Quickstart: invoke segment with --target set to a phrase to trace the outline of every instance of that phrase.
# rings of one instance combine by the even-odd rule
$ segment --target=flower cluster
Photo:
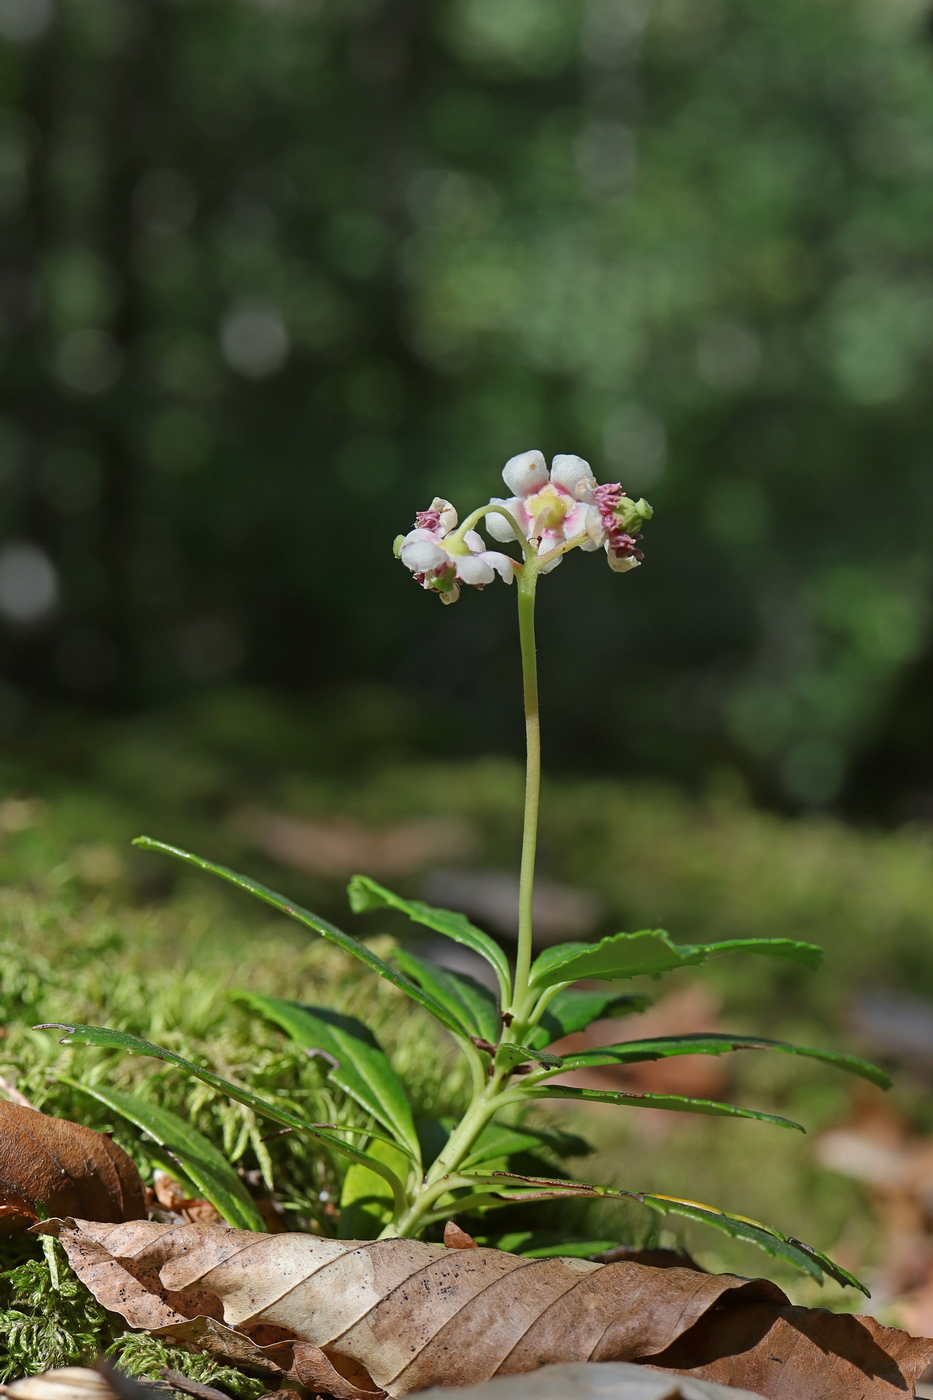
[[[588,552],[604,548],[611,569],[619,573],[637,567],[644,556],[638,546],[640,525],[653,515],[647,501],[628,498],[618,483],[598,484],[587,461],[574,455],[555,455],[549,470],[540,451],[530,451],[509,459],[503,471],[503,479],[513,494],[508,498],[493,498],[488,505],[469,518],[468,524],[484,515],[489,533],[500,543],[514,542],[520,530],[524,554],[534,551],[542,574],[558,566],[565,552],[578,547]],[[395,541],[395,553],[424,587],[438,592],[445,603],[456,601],[462,583],[483,588],[498,573],[506,583],[522,565],[503,554],[488,549],[475,529],[457,530],[458,514],[450,503],[437,497],[428,510],[418,513],[413,530]]]
[[[528,540],[535,543],[540,556],[569,544],[589,552],[604,547],[611,567],[619,573],[638,566],[643,556],[636,543],[640,536],[629,532],[653,513],[645,500],[631,501],[617,484],[598,485],[587,461],[575,455],[556,455],[549,470],[540,451],[530,451],[510,459],[503,471],[503,478],[514,494],[512,498],[492,502],[504,506],[517,521]],[[511,538],[510,527],[503,516],[491,515],[486,519],[490,533],[501,542]],[[557,553],[541,567],[544,573],[560,564],[562,553]]]
[[[506,584],[512,582],[515,562],[507,555],[486,549],[485,540],[475,531],[457,532],[458,516],[454,507],[443,498],[435,498],[428,509],[417,514],[414,527],[407,535],[398,537],[395,542],[395,554],[413,573],[416,581],[425,588],[438,592],[443,603],[454,603],[459,596],[461,582],[481,588],[494,580],[497,572]]]

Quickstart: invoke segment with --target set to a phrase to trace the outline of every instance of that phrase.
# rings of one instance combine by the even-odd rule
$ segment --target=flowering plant
[[[757,1245],[815,1276],[863,1287],[822,1252],[765,1224],[690,1200],[518,1171],[514,1158],[540,1148],[549,1135],[526,1125],[521,1112],[541,1100],[562,1098],[753,1119],[789,1128],[801,1126],[771,1113],[681,1095],[587,1089],[565,1083],[566,1072],[590,1066],[627,1064],[687,1054],[719,1054],[742,1048],[766,1049],[823,1060],[887,1088],[885,1073],[852,1056],[744,1035],[706,1034],[639,1039],[558,1056],[548,1046],[606,1016],[642,1011],[649,1001],[625,984],[724,954],[751,953],[816,967],[820,949],[789,938],[736,940],[703,945],[676,945],[662,929],[613,934],[595,943],[572,942],[548,948],[534,958],[532,916],[541,767],[534,613],[537,582],[573,550],[604,551],[613,571],[628,572],[642,562],[640,527],[653,515],[647,501],[630,499],[617,484],[598,484],[584,459],[557,455],[549,471],[540,451],[513,456],[502,473],[511,496],[491,499],[462,521],[449,501],[437,498],[395,542],[395,554],[423,588],[452,604],[465,586],[481,589],[498,578],[516,585],[526,728],[526,774],[517,949],[514,966],[498,943],[462,915],[401,897],[363,874],[351,879],[348,894],[354,912],[390,908],[469,949],[489,965],[497,990],[396,947],[390,960],[318,916],[245,876],[145,836],[136,842],[208,871],[255,895],[338,945],[405,993],[451,1035],[469,1068],[472,1095],[460,1121],[417,1128],[403,1083],[365,1026],[322,1009],[244,991],[236,997],[330,1064],[330,1079],[371,1116],[371,1126],[356,1130],[312,1123],[149,1042],[106,1028],[64,1025],[65,1041],[115,1047],[168,1060],[283,1126],[304,1133],[351,1161],[343,1186],[343,1233],[384,1237],[417,1235],[455,1215],[485,1213],[513,1203],[543,1203],[580,1196],[636,1200],[659,1214],[687,1216]],[[214,1187],[202,1164],[202,1189],[237,1224],[247,1207]],[[518,545],[518,556],[487,548],[476,527],[483,521],[497,543]],[[361,1132],[365,1144],[348,1140]]]

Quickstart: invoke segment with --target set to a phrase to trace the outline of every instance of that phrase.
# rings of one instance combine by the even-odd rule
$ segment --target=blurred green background
[[[234,681],[325,699],[378,680],[385,703],[409,706],[414,747],[515,751],[519,740],[511,594],[498,587],[444,611],[391,560],[390,542],[437,491],[465,510],[497,491],[503,460],[530,447],[578,453],[656,507],[643,570],[620,580],[595,558],[573,557],[541,593],[550,768],[667,776],[696,787],[728,783],[787,810],[829,806],[883,820],[931,813],[930,580],[933,545],[933,24],[926,0],[294,0],[0,0],[0,665],[0,724],[14,745],[44,705],[125,714]]]

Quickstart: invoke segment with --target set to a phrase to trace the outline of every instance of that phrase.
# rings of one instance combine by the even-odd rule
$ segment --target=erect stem
[[[539,570],[536,561],[529,561],[517,580],[519,631],[522,663],[526,740],[526,769],[524,811],[519,897],[518,943],[513,999],[513,1011],[522,1009],[526,1000],[532,953],[533,921],[533,898],[540,792],[541,766],[540,731],[534,617],[536,585]]]

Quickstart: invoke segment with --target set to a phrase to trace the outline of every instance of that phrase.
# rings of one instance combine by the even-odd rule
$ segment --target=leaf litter
[[[130,1157],[106,1135],[74,1122],[53,1117],[17,1103],[0,1101],[0,1234],[26,1229],[44,1215],[86,1215],[109,1222],[137,1219],[145,1214],[144,1190],[139,1174]]]
[[[465,1386],[554,1364],[596,1361],[640,1361],[697,1379],[747,1389],[778,1400],[901,1400],[933,1359],[933,1342],[882,1326],[871,1318],[792,1306],[774,1283],[677,1267],[659,1269],[627,1260],[609,1264],[570,1258],[532,1259],[482,1247],[449,1248],[408,1239],[341,1241],[300,1234],[263,1235],[204,1224],[166,1225],[141,1220],[117,1224],[69,1219],[42,1222],[35,1231],[58,1236],[76,1273],[102,1305],[138,1327],[282,1380],[288,1377],[344,1400],[405,1396],[431,1386]]]

